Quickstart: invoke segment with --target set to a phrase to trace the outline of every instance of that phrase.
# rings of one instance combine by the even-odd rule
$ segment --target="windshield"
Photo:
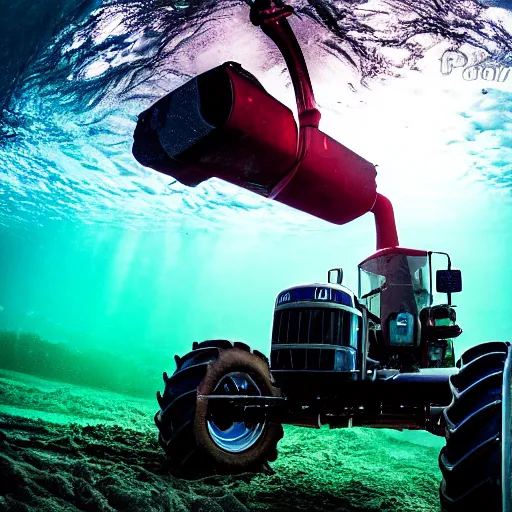
[[[406,312],[416,315],[425,307],[429,306],[432,299],[430,287],[430,276],[427,256],[408,256],[404,254],[392,254],[375,258],[367,261],[360,266],[359,285],[359,295],[362,301],[372,314],[384,320],[392,313]]]

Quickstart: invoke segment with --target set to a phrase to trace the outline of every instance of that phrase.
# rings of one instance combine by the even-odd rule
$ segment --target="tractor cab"
[[[451,269],[451,261],[448,254],[394,247],[380,250],[359,264],[359,285],[358,294],[360,303],[368,309],[370,355],[387,365],[398,366],[406,369],[447,366],[453,361],[453,338],[461,334],[461,330],[456,324],[455,306],[451,305],[451,294],[462,290],[460,271]],[[441,255],[433,261],[432,255]]]

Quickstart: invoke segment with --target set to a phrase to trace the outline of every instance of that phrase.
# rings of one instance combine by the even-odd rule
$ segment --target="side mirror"
[[[436,291],[440,293],[446,293],[448,294],[460,292],[462,291],[462,279],[460,270],[436,270]]]
[[[343,269],[341,268],[335,268],[337,269],[332,269],[328,271],[328,283],[333,284],[337,284],[341,285],[343,280]]]

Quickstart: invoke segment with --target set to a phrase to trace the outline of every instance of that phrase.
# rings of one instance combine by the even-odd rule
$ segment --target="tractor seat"
[[[447,305],[439,305],[423,309],[420,314],[421,330],[421,337],[423,341],[431,341],[456,338],[462,333],[462,329],[456,324],[456,314],[454,308]],[[440,325],[438,325],[438,321],[445,321]],[[445,325],[447,320],[449,324]]]

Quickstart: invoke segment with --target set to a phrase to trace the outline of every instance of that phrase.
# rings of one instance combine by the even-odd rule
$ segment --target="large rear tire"
[[[491,342],[474,347],[463,354],[457,365],[460,369],[459,373],[449,378],[453,396],[451,404],[444,411],[446,443],[439,456],[439,463],[443,478],[440,488],[440,497],[442,509],[446,512],[459,512],[471,510],[480,510],[488,512],[511,512],[511,461],[510,457],[511,415],[510,391],[511,386],[510,367],[512,363],[512,349],[510,343],[498,342]]]
[[[171,471],[178,475],[188,477],[203,476],[213,473],[236,473],[261,470],[277,458],[277,444],[283,435],[282,425],[267,421],[257,424],[240,422],[228,423],[207,418],[206,402],[197,395],[222,394],[247,394],[267,396],[279,396],[280,391],[274,386],[266,357],[257,351],[251,351],[247,345],[223,340],[212,340],[201,343],[194,343],[193,350],[181,358],[175,356],[177,369],[170,378],[164,372],[165,390],[163,396],[157,393],[160,409],[155,416],[155,422],[160,432],[158,440],[168,456]]]

